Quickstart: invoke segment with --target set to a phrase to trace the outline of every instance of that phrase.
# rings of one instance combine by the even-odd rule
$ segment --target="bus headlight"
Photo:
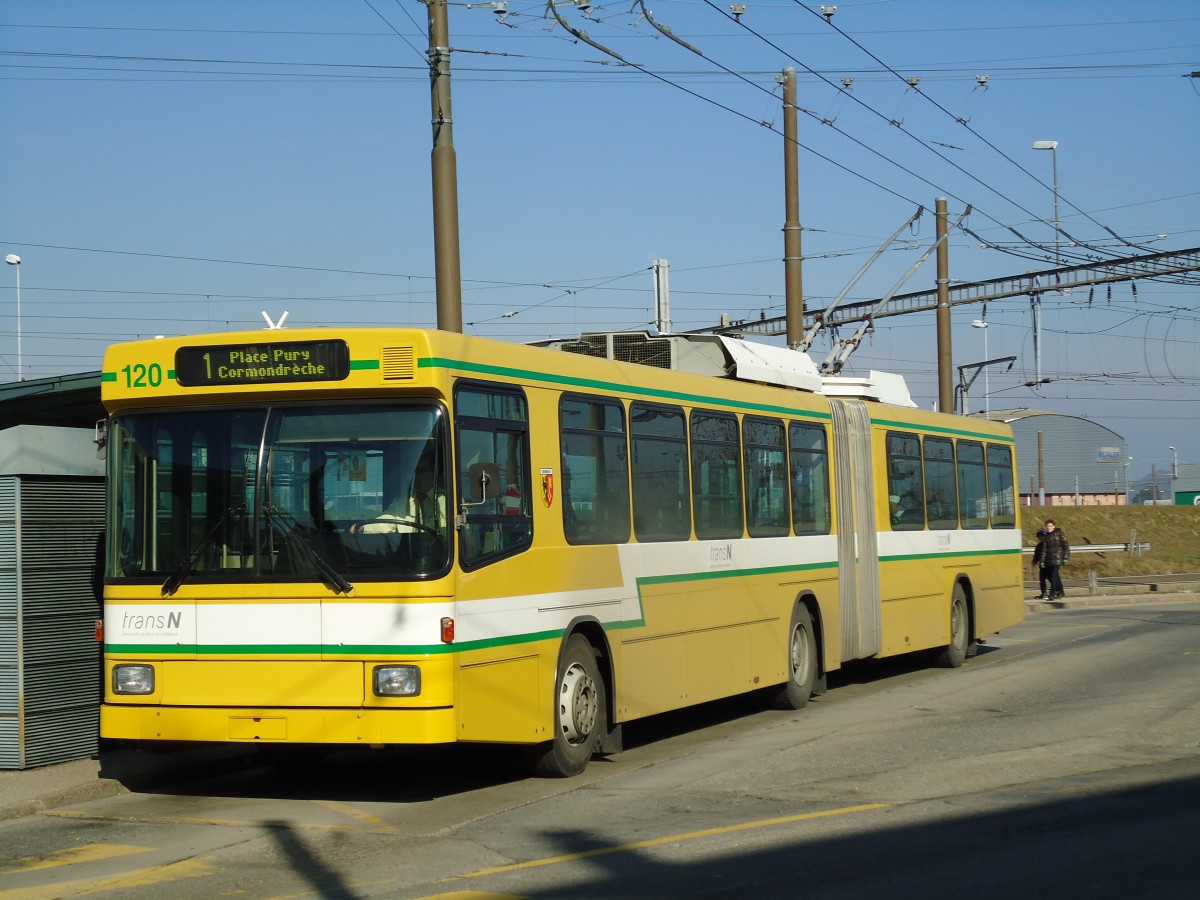
[[[376,666],[373,671],[374,693],[378,696],[416,696],[420,694],[421,686],[420,667],[408,665]]]
[[[154,692],[155,686],[154,667],[150,665],[115,665],[112,671],[112,686],[114,694],[150,694]]]

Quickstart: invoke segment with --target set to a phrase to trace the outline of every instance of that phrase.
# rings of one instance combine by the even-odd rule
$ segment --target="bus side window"
[[[953,441],[945,438],[926,437],[924,441],[925,481],[925,493],[929,527],[935,529],[956,529],[958,525],[957,481],[955,473]]]
[[[746,489],[747,528],[751,537],[785,536],[789,534],[788,487],[785,434],[782,422],[747,416],[743,422],[743,431]]]
[[[687,440],[684,415],[682,409],[638,402],[631,405],[630,412],[631,449],[634,520],[634,530],[638,541],[688,540],[691,535],[691,515],[689,492]]]
[[[989,443],[987,447],[986,459],[987,465],[988,505],[992,527],[1014,528],[1016,522],[1014,480],[1011,448]]]
[[[957,445],[957,466],[961,523],[963,528],[969,529],[988,528],[987,493],[983,446],[976,441],[960,441]]]
[[[691,455],[692,501],[694,511],[696,536],[700,539],[741,538],[743,533],[743,512],[740,464],[740,445],[737,418],[729,414],[693,410],[691,417]]]
[[[889,511],[891,525],[894,530],[918,530],[925,528],[925,496],[923,480],[920,440],[917,434],[888,432],[886,442]]]
[[[532,540],[532,480],[530,474],[527,404],[520,390],[462,382],[456,389],[455,401],[458,438],[457,480],[459,493],[457,507],[464,512],[465,523],[459,530],[459,551],[462,565],[468,569],[527,549]],[[500,476],[496,497],[479,501],[470,483],[471,467],[479,463],[494,463]]]
[[[625,543],[630,535],[628,449],[626,438],[624,409],[619,401],[605,398],[564,396],[560,403],[561,501],[565,537],[570,544]]]
[[[823,427],[792,421],[789,425],[789,469],[791,484],[793,528],[796,534],[828,534],[831,529],[831,513],[827,435]]]

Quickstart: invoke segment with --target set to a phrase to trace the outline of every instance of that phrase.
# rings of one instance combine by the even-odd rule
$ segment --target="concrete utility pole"
[[[431,157],[432,172],[437,324],[440,330],[462,333],[461,285],[456,160],[453,142],[450,79],[450,58],[447,0],[426,0],[428,11],[429,48],[428,53],[430,67],[433,146]]]
[[[657,331],[662,334],[670,333],[672,326],[670,312],[669,283],[669,261],[664,259],[654,259],[652,265],[654,296],[654,321]]]
[[[804,302],[802,288],[802,271],[801,228],[799,212],[797,103],[796,68],[785,68],[779,81],[783,84],[784,124],[785,218],[784,228],[785,302],[787,325],[787,345],[795,349],[803,339]]]
[[[949,294],[949,270],[947,228],[947,200],[943,196],[935,200],[937,251],[937,269],[936,276],[937,296],[936,319],[939,395],[939,411],[950,412],[954,410],[954,400],[952,371],[953,367]]]

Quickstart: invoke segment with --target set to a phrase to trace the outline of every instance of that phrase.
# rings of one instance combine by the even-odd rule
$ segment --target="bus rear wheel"
[[[570,777],[583,771],[597,747],[598,741],[607,724],[605,687],[597,665],[595,651],[583,635],[576,634],[569,639],[561,657],[555,684],[555,738],[536,749],[532,767],[535,774],[545,777]]]
[[[965,590],[961,584],[956,583],[952,593],[950,608],[950,643],[934,651],[934,661],[937,666],[955,668],[962,666],[968,654],[969,646],[969,614]]]
[[[779,709],[800,709],[807,705],[813,691],[817,675],[817,651],[811,616],[805,606],[797,605],[793,613],[789,630],[787,666],[788,679],[773,698],[772,706]]]

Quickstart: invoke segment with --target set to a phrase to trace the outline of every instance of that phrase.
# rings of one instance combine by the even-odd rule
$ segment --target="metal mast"
[[[437,325],[440,330],[462,333],[461,286],[456,159],[453,143],[450,78],[450,57],[447,0],[426,0],[428,11],[429,48],[427,53],[430,67],[433,146],[431,155],[437,316]]]

